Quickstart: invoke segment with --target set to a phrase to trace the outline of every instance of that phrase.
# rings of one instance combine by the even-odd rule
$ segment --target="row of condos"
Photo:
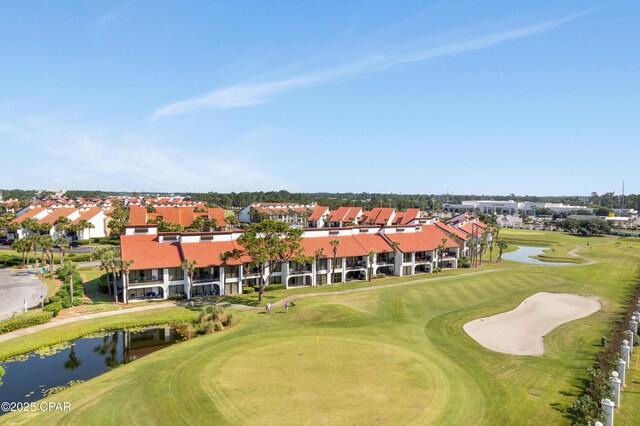
[[[304,255],[312,259],[311,263],[279,262],[270,272],[269,284],[283,284],[285,288],[333,284],[369,279],[369,275],[407,276],[433,272],[435,268],[457,268],[459,257],[467,254],[473,237],[459,229],[437,221],[423,225],[399,226],[365,226],[338,228],[304,229],[302,243]],[[237,240],[242,231],[195,233],[159,233],[155,225],[128,226],[121,240],[122,259],[134,261],[124,284],[124,301],[155,298],[168,298],[176,293],[189,298],[243,293],[243,288],[259,286],[261,272],[249,256],[244,255],[222,261],[220,256],[235,249],[242,250]],[[195,260],[196,266],[191,283],[181,265],[187,259]]]

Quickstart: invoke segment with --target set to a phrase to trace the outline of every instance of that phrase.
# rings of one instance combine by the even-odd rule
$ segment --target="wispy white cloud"
[[[49,119],[37,117],[10,125],[0,122],[0,146],[11,139],[13,145],[21,145],[20,149],[15,148],[11,157],[19,167],[14,174],[10,168],[5,184],[17,187],[57,187],[69,189],[84,188],[94,188],[106,190],[189,191],[227,191],[258,188],[269,190],[283,188],[285,184],[264,171],[253,158],[234,156],[232,152],[225,152],[218,147],[204,148],[196,155],[185,154],[183,147],[162,144],[154,138],[134,132],[114,135],[105,135],[98,131],[77,126],[52,123]],[[224,156],[224,161],[210,161],[219,156]]]
[[[580,13],[562,18],[498,33],[491,34],[460,42],[433,47],[408,53],[392,55],[376,55],[348,64],[277,81],[252,84],[241,84],[218,89],[194,98],[165,105],[152,112],[151,121],[155,121],[162,117],[192,113],[206,108],[217,109],[226,109],[252,106],[270,101],[275,94],[298,88],[307,87],[337,79],[359,74],[388,68],[401,64],[424,61],[438,57],[456,55],[463,53],[487,48],[498,44],[547,32],[590,11]]]

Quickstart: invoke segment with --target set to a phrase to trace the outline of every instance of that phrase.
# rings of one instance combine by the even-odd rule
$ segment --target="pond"
[[[540,265],[551,265],[553,266],[570,265],[570,263],[554,262],[547,262],[535,259],[531,256],[535,256],[544,254],[544,251],[550,249],[547,247],[518,246],[517,250],[513,251],[514,252],[503,253],[502,258],[506,260],[535,264]]]
[[[151,328],[137,331],[119,330],[93,335],[48,347],[0,362],[5,371],[4,375],[0,378],[0,401],[17,402],[31,402],[36,401],[73,384],[88,380],[115,368],[183,340],[175,329],[168,327],[164,328]]]

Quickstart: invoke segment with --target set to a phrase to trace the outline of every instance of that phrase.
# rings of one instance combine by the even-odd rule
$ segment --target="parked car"
[[[80,246],[80,244],[78,242],[74,241],[70,243],[70,246],[75,248]]]
[[[5,245],[11,245],[13,242],[13,240],[6,239],[2,244]]]

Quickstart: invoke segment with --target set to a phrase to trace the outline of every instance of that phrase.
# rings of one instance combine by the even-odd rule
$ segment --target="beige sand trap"
[[[515,310],[472,321],[464,325],[464,330],[475,340],[488,349],[498,352],[515,355],[542,355],[544,351],[544,336],[560,325],[570,321],[588,316],[598,311],[602,307],[597,298],[581,296],[573,294],[551,293],[542,292],[525,299]]]

